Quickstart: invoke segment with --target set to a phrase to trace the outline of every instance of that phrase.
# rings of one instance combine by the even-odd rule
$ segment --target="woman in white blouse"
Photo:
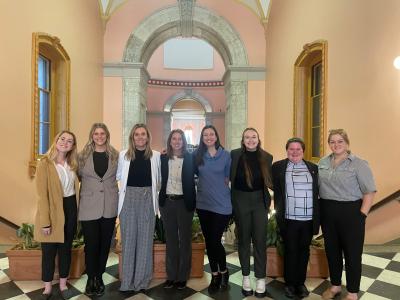
[[[36,174],[36,181],[38,197],[38,204],[35,225],[35,239],[41,243],[42,253],[42,279],[44,282],[43,298],[50,299],[52,292],[52,283],[55,267],[55,258],[58,253],[58,264],[60,280],[59,285],[62,297],[65,298],[67,291],[67,278],[69,273],[71,258],[71,251],[73,238],[76,231],[77,219],[77,201],[76,192],[78,189],[78,182],[76,174],[77,166],[77,148],[75,135],[71,132],[65,130],[56,135],[54,142],[38,164]]]
[[[167,279],[164,284],[164,288],[171,288],[175,286],[178,289],[184,289],[190,276],[191,266],[191,232],[192,222],[195,206],[196,195],[194,177],[194,168],[192,155],[187,150],[187,144],[183,130],[175,129],[170,133],[167,143],[167,153],[161,156],[161,187],[159,195],[159,203],[166,236],[166,265]]]

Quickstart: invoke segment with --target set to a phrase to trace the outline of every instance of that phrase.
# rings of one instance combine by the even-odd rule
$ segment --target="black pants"
[[[226,269],[226,255],[225,250],[221,242],[222,235],[225,229],[229,222],[231,215],[226,215],[220,214],[206,210],[197,209],[197,213],[199,217],[200,222],[203,234],[205,239],[208,258],[209,259],[210,267],[212,272],[225,271]]]
[[[190,278],[191,264],[191,233],[192,221],[194,212],[187,210],[183,199],[171,200],[167,196],[164,206],[160,208],[161,212],[161,216],[164,226],[166,238],[166,265],[167,279],[174,281],[186,281]]]
[[[361,214],[360,210],[362,202],[361,200],[348,202],[350,201],[321,200],[321,224],[325,242],[325,248],[329,267],[331,283],[336,286],[340,286],[343,268],[343,254],[345,259],[346,271],[347,290],[352,293],[358,293],[360,285],[362,263],[361,261],[363,249],[365,230],[365,216]]]
[[[69,274],[71,259],[71,254],[72,242],[76,231],[77,223],[77,210],[76,195],[63,198],[63,207],[65,220],[64,227],[64,243],[41,243],[42,253],[42,280],[45,282],[49,282],[53,280],[55,268],[55,258],[58,253],[58,265],[60,278],[67,278]]]
[[[101,218],[96,220],[85,221],[81,221],[82,229],[84,237],[85,243],[85,257],[86,271],[88,278],[101,277],[105,270],[110,248],[111,240],[114,231],[115,225],[116,217],[112,218],[105,218]]]
[[[250,248],[251,242],[253,242],[254,264],[255,278],[264,278],[266,275],[266,240],[267,236],[266,229],[268,219],[268,215],[265,206],[263,196],[263,191],[248,192],[244,192],[234,189],[232,192],[232,199],[235,221],[238,232],[238,248],[239,258],[242,270],[242,275],[247,277],[250,273]]]
[[[307,268],[309,257],[309,249],[313,234],[313,221],[302,221],[285,219],[286,224],[285,231],[283,236],[284,246],[284,277],[286,285],[291,286],[299,286],[303,285],[306,279]]]

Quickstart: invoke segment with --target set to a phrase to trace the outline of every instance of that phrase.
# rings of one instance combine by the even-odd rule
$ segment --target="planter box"
[[[318,248],[310,247],[310,255],[309,262],[307,268],[307,277],[320,278],[325,278],[329,277],[329,272],[327,260],[325,250]],[[271,247],[267,249],[267,277],[283,277],[284,269],[284,265],[283,258],[277,252],[277,248]]]
[[[41,250],[16,250],[12,249],[5,252],[8,258],[9,264],[9,276],[11,280],[19,281],[22,280],[41,280],[41,266],[42,254]],[[85,269],[85,265],[84,252],[83,247],[76,249],[72,249],[71,258],[71,266],[70,271],[69,278],[80,278]],[[56,257],[56,267],[54,276],[54,280],[59,278],[58,269],[58,260]]]
[[[159,244],[155,243],[153,246],[153,279],[164,279],[167,277],[165,268],[166,244]],[[203,277],[204,267],[204,263],[205,243],[192,243],[192,261],[190,278],[199,278]],[[120,247],[118,247],[115,252],[118,254],[119,260],[119,276],[121,280],[122,276],[122,252]]]

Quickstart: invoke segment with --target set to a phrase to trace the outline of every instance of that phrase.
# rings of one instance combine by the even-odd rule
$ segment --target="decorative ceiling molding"
[[[193,36],[193,14],[196,0],[178,0],[179,9],[180,15],[180,28],[181,36],[185,38],[188,38]]]
[[[191,37],[193,27],[192,20],[193,16],[193,12],[195,5],[196,0],[177,0],[179,6],[181,17],[181,31],[183,37]],[[257,16],[261,23],[267,23],[272,3],[272,0],[233,0],[243,5],[249,9]],[[115,11],[130,0],[98,0],[99,4],[100,14],[105,26],[107,22]],[[160,4],[160,9],[162,6]]]

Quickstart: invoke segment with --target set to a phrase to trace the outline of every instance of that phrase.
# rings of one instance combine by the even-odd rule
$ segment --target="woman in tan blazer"
[[[94,123],[89,134],[89,139],[83,150],[79,154],[78,158],[79,166],[79,176],[81,181],[80,200],[78,218],[81,222],[85,243],[85,256],[86,272],[88,276],[85,292],[87,296],[103,296],[105,287],[101,276],[105,270],[117,214],[118,202],[118,188],[116,178],[116,174],[118,163],[118,153],[110,144],[110,134],[106,125],[102,123]]]
[[[72,241],[76,231],[77,219],[77,200],[76,193],[79,183],[76,176],[77,164],[76,139],[74,134],[69,131],[63,131],[56,135],[55,139],[48,151],[38,163],[36,175],[36,181],[38,197],[38,204],[35,225],[35,239],[41,243],[42,253],[42,279],[44,282],[43,298],[50,299],[52,292],[52,282],[54,274],[55,264],[55,258],[58,253],[59,264],[58,262],[60,279],[59,284],[61,294],[64,298],[68,289],[66,285],[70,267]]]

